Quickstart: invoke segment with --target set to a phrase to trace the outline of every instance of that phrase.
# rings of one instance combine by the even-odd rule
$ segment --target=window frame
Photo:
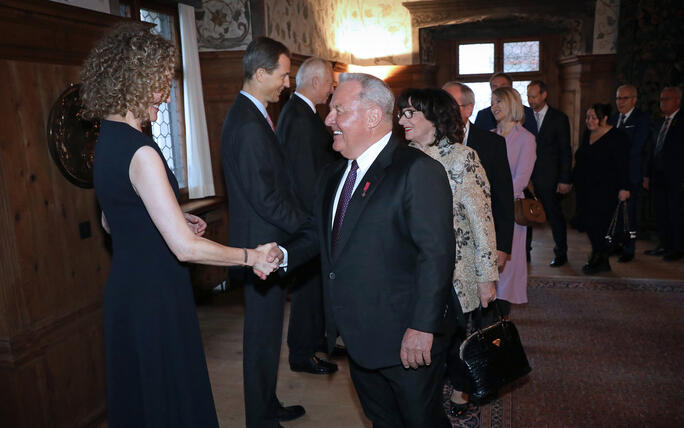
[[[180,200],[181,203],[189,201],[187,152],[186,151],[183,79],[183,68],[179,16],[177,7],[146,0],[119,0],[120,5],[129,6],[131,15],[129,18],[141,22],[140,13],[140,9],[150,10],[159,13],[165,14],[171,17],[173,22],[171,26],[172,40],[176,48],[176,63],[174,71],[175,94],[176,104],[175,108],[178,121],[178,147],[180,152],[179,156],[182,163],[183,183],[183,187],[179,186]],[[151,124],[143,125],[143,132],[152,138]]]
[[[544,41],[543,37],[507,37],[505,38],[487,38],[467,39],[456,41],[453,46],[454,51],[452,54],[456,59],[453,63],[454,69],[451,74],[456,76],[456,80],[463,82],[463,83],[488,81],[493,73],[503,72],[503,49],[504,43],[534,41],[539,42],[539,70],[535,71],[515,72],[506,72],[516,81],[539,80],[543,77],[545,69],[544,45]],[[494,69],[492,73],[469,74],[459,74],[460,55],[459,48],[462,45],[475,44],[478,43],[494,43]]]

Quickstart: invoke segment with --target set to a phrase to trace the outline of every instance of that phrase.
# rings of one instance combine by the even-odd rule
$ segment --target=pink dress
[[[526,227],[515,223],[512,243],[511,258],[506,264],[504,269],[500,274],[497,286],[497,298],[502,299],[514,304],[527,303],[527,279],[526,242]],[[513,181],[514,198],[524,198],[523,190],[529,183],[536,159],[536,138],[519,123],[505,136],[508,159]]]

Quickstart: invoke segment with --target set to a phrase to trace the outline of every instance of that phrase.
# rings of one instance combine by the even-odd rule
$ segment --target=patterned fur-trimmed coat
[[[450,144],[447,139],[442,139],[438,144],[426,147],[423,151],[443,165],[448,175],[453,197],[454,217],[453,221],[456,241],[455,262],[453,285],[457,293],[464,313],[474,311],[479,305],[478,283],[498,280],[497,257],[495,232],[491,208],[490,186],[485,172],[475,151],[461,144]],[[422,150],[420,146],[412,143],[411,146]]]

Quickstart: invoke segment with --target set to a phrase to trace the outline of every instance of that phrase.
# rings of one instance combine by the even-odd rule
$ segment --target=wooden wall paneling
[[[30,61],[38,61],[59,64],[80,64],[97,40],[114,24],[128,19],[82,8],[43,0],[1,0],[0,5],[0,57]]]
[[[26,274],[24,278],[27,304],[32,323],[39,322],[43,319],[53,317],[58,308],[54,303],[60,301],[59,297],[60,287],[53,287],[52,283],[65,284],[67,280],[59,255],[60,248],[55,229],[65,225],[57,225],[54,216],[46,212],[53,197],[49,176],[51,164],[47,164],[44,132],[39,136],[37,131],[44,131],[47,120],[39,88],[40,83],[40,69],[36,63],[12,62],[12,94],[18,113],[17,118],[24,135],[20,145],[24,173],[22,177],[26,185],[27,199],[23,210],[19,213],[28,225],[28,230],[18,237],[17,244],[20,249]],[[44,247],[40,243],[50,243]]]
[[[392,90],[396,97],[407,88],[418,88],[437,87],[436,74],[437,66],[426,64],[415,64],[413,65],[408,65],[396,66],[385,80],[385,81]]]
[[[0,278],[0,366],[0,426],[17,427],[73,427],[90,426],[105,415],[104,348],[102,330],[102,293],[109,265],[109,254],[104,244],[93,190],[79,188],[64,179],[47,152],[46,124],[50,110],[57,97],[68,83],[78,81],[78,70],[87,52],[108,28],[122,18],[46,1],[1,0],[0,5],[0,81],[3,85],[3,95],[0,99],[0,115],[4,118],[0,133],[0,221],[5,225],[0,232]],[[90,221],[91,238],[79,239],[78,223]]]
[[[3,60],[0,64],[0,77],[3,82],[12,82],[9,86],[10,91],[8,96],[0,97],[0,111],[5,119],[3,125],[0,129],[2,137],[0,144],[2,166],[4,171],[4,177],[8,192],[4,195],[11,211],[11,223],[14,234],[6,238],[11,249],[7,254],[8,258],[15,254],[15,259],[10,261],[19,269],[19,276],[13,281],[5,281],[3,288],[7,313],[7,339],[9,340],[13,333],[26,327],[30,321],[30,317],[23,293],[23,282],[31,276],[33,267],[20,262],[27,257],[23,248],[17,247],[17,236],[31,240],[30,220],[24,215],[28,210],[28,186],[24,178],[26,169],[22,152],[24,136],[19,117],[19,106],[15,89],[13,84],[16,74],[13,69],[13,63]]]

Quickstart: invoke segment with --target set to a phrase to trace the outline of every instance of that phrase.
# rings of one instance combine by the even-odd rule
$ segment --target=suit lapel
[[[255,104],[247,97],[240,92],[237,97],[242,97],[242,102],[246,104],[248,109],[252,115],[256,117],[259,122],[268,129],[271,133],[275,134],[273,130],[264,116]]]
[[[340,236],[336,245],[336,252],[332,257],[332,261],[335,261],[336,257],[340,255],[351,236],[369,200],[370,200],[386,174],[385,170],[391,163],[392,156],[397,145],[396,139],[392,136],[386,147],[380,153],[376,159],[372,164],[355,190],[349,203],[340,232]]]
[[[552,120],[553,114],[554,114],[551,107],[549,106],[546,113],[541,126],[538,130],[538,135],[541,136],[545,133],[544,132],[548,126],[547,126],[550,120]]]

